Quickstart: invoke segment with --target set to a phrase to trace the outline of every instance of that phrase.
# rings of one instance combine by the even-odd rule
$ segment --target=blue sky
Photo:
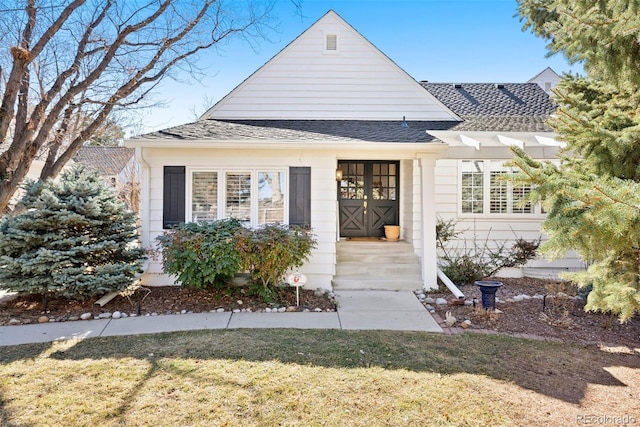
[[[546,58],[545,41],[522,29],[522,24],[516,16],[517,0],[302,0],[302,17],[288,0],[279,0],[275,10],[277,30],[267,33],[269,39],[252,46],[242,40],[238,40],[209,55],[205,63],[207,76],[199,82],[165,82],[162,88],[162,97],[171,108],[156,108],[143,118],[146,132],[195,121],[194,109],[197,113],[205,112],[204,101],[216,102],[266,62],[327,12],[331,8],[414,78],[434,82],[525,82],[548,66],[560,73],[581,71],[579,67],[569,65],[561,55]]]

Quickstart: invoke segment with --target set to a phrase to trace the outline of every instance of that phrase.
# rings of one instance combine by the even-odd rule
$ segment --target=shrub
[[[241,270],[241,259],[236,247],[236,242],[243,229],[241,222],[236,219],[225,219],[220,221],[181,224],[157,237],[159,244],[162,249],[162,261],[165,272],[177,276],[177,281],[184,286],[202,288],[224,286],[236,274]]]
[[[33,294],[59,296],[81,299],[124,289],[131,284],[135,275],[140,269],[143,257],[143,250],[135,246],[137,239],[135,216],[116,196],[114,190],[96,173],[82,167],[75,167],[64,172],[58,181],[27,182],[18,213],[5,216],[0,221],[0,287],[8,290]]]
[[[255,285],[254,291],[267,300],[272,296],[272,288],[280,284],[284,275],[290,268],[301,266],[308,258],[312,249],[316,246],[316,241],[308,230],[276,224],[267,225],[255,230],[245,229],[237,219],[226,219],[213,222],[191,223],[181,225],[165,233],[157,238],[162,251],[162,258],[165,272],[176,275],[178,280],[182,285],[203,288],[211,286],[223,287],[228,285],[234,275],[242,271],[248,271],[250,282]]]
[[[463,248],[455,247],[448,247],[447,242],[457,238],[460,233],[455,230],[456,222],[452,220],[445,221],[439,218],[436,227],[437,245],[441,252],[440,267],[445,275],[458,285],[469,284],[493,275],[503,268],[522,266],[535,257],[540,240],[528,241],[518,237],[512,246],[508,248],[505,243],[498,243],[490,244],[487,238],[481,245],[475,239],[472,246],[468,248],[465,240]]]
[[[304,263],[317,243],[315,239],[309,231],[296,227],[289,228],[288,226],[277,224],[271,224],[255,230],[246,230],[239,238],[236,246],[240,254],[243,269],[249,272],[251,281],[262,288],[259,291],[262,296],[268,298],[270,288],[281,284],[285,274],[290,268],[299,267]]]

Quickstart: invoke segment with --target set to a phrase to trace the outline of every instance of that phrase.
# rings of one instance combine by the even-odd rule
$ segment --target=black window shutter
[[[185,222],[185,166],[164,166],[163,196],[163,228],[165,229]]]
[[[289,182],[290,186],[289,203],[289,224],[293,225],[310,226],[311,222],[311,167],[290,167],[289,172]]]

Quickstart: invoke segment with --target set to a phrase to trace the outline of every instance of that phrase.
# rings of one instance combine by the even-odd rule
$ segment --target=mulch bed
[[[467,299],[476,300],[476,307],[470,306],[451,305],[435,306],[438,316],[444,321],[447,311],[456,318],[457,322],[453,327],[460,328],[464,320],[471,320],[470,330],[492,331],[516,335],[590,344],[622,345],[640,349],[640,318],[636,316],[624,324],[620,324],[616,317],[609,314],[584,312],[585,301],[575,298],[578,289],[566,282],[525,278],[492,278],[503,283],[496,293],[496,298],[505,302],[495,304],[502,313],[496,314],[481,308],[481,292],[477,286],[467,285],[460,288]],[[506,301],[523,294],[530,296],[539,295],[547,295],[546,299],[533,299],[511,302]],[[428,294],[434,297],[442,297],[448,300],[454,299],[451,293],[444,292]],[[562,292],[568,296],[557,297],[557,292]]]
[[[230,290],[206,290],[173,286],[140,288],[129,296],[117,296],[102,307],[96,304],[96,298],[83,301],[78,301],[66,298],[52,298],[47,303],[47,310],[45,311],[42,296],[22,295],[0,302],[0,325],[7,325],[14,319],[13,323],[20,324],[37,323],[40,317],[46,316],[57,321],[73,320],[85,313],[92,313],[94,317],[102,313],[119,311],[131,315],[174,314],[183,312],[207,312],[222,309],[226,311],[241,310],[257,312],[267,309],[283,308],[289,311],[323,311],[335,309],[335,301],[325,294],[303,289],[299,293],[299,306],[296,306],[296,292],[294,287],[279,288],[274,303],[266,303],[259,296],[249,295],[241,288]]]

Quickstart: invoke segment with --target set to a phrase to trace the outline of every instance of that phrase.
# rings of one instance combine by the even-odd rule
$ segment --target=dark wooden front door
[[[338,191],[340,230],[341,237],[380,237],[384,235],[384,225],[399,225],[399,161],[339,161],[338,166],[342,171],[342,180],[338,182]]]

